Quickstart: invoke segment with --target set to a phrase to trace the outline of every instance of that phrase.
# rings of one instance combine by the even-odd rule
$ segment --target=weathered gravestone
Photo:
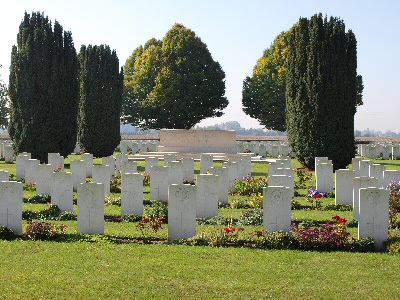
[[[53,166],[53,171],[64,171],[64,158],[62,155],[61,157],[59,153],[48,153],[48,164],[49,164]]]
[[[78,228],[78,232],[84,234],[104,234],[104,185],[100,183],[88,182],[90,183],[83,183],[78,186],[78,214],[77,218]]]
[[[0,184],[0,225],[4,226],[12,230],[14,234],[18,235],[22,233],[22,222],[23,188],[23,184],[19,182],[11,181],[2,181]]]
[[[143,215],[143,174],[137,173],[125,173],[121,175],[121,200],[122,216],[129,215],[127,214]]]
[[[124,161],[128,161],[128,159],[129,159],[127,154],[122,154],[120,153],[116,155],[115,159],[115,163],[116,173],[120,173],[122,170],[122,164]]]
[[[333,188],[334,182],[333,177],[334,177],[332,161],[327,159],[326,157],[316,157],[315,160],[315,169],[316,185],[316,189],[320,192],[326,193],[327,192],[333,192]]]
[[[263,195],[264,199],[263,208],[263,225],[264,229],[270,231],[268,232],[273,232],[281,230],[285,232],[289,232],[290,228],[292,215],[291,208],[291,201],[292,197],[290,188],[281,186],[270,186],[263,188]]]
[[[74,212],[73,207],[73,178],[72,173],[68,172],[53,172],[51,179],[51,205],[57,205],[60,210],[73,213]]]
[[[168,193],[168,240],[171,241],[179,239],[187,239],[196,235],[196,191],[197,187],[190,185],[176,185],[174,184],[169,186]]]
[[[5,145],[4,146],[4,151],[3,156],[5,160],[5,163],[12,163],[14,159],[14,153],[12,145],[7,145],[9,144]]]
[[[36,159],[28,159],[25,170],[25,183],[28,184],[35,184],[36,182],[36,168],[40,163],[40,161]]]
[[[369,237],[373,239],[375,243],[375,248],[381,251],[384,247],[383,243],[388,237],[389,215],[389,191],[381,188],[361,188],[359,192],[360,204],[359,209],[360,215],[358,221],[358,238],[365,238]]]
[[[369,169],[372,164],[373,166],[373,161],[371,160],[360,160],[359,163],[359,173],[358,177],[369,176]]]
[[[251,176],[252,172],[251,157],[248,155],[244,155],[242,156],[241,156],[238,162],[238,174],[239,178],[243,178],[245,176]]]
[[[16,158],[16,180],[19,181],[24,178],[25,178],[25,170],[27,166],[28,162],[29,158],[30,160],[30,155],[29,155],[26,153],[20,153]]]
[[[282,175],[270,175],[272,176],[268,176],[268,186],[279,186],[288,187],[290,191],[291,198],[292,200],[293,196],[294,192],[292,188],[294,185],[294,179],[292,176]]]
[[[108,166],[109,174],[109,180],[113,178],[115,175],[115,158],[111,156],[107,157],[102,157],[102,165],[104,166]]]
[[[0,174],[0,181],[9,181],[9,176],[10,176],[8,171],[2,171],[1,169]]]
[[[232,189],[234,185],[237,180],[241,180],[244,178],[239,178],[238,173],[238,166],[237,162],[232,161],[222,162],[222,167],[226,167],[228,170],[228,175],[229,189]]]
[[[378,182],[378,187],[381,188],[386,188],[383,183],[384,183],[384,171],[386,170],[386,166],[385,165],[377,164],[373,164],[369,166],[369,177],[372,177],[377,178]]]

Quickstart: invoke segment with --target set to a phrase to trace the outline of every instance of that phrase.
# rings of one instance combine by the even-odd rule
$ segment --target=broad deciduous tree
[[[176,23],[161,41],[154,39],[149,40],[144,47],[138,47],[127,61],[125,67],[127,75],[125,80],[124,107],[123,115],[126,121],[143,128],[190,128],[205,118],[210,117],[217,117],[223,115],[222,110],[227,107],[228,101],[225,96],[225,75],[219,63],[213,60],[211,55],[206,46],[194,32]]]
[[[286,127],[285,112],[286,102],[285,98],[286,82],[286,53],[287,49],[286,32],[282,32],[274,41],[269,48],[264,51],[263,55],[257,62],[253,69],[253,73],[251,77],[247,76],[243,83],[242,98],[243,111],[251,117],[256,119],[268,129],[272,130],[285,131]]]
[[[76,144],[77,130],[77,113],[79,97],[78,66],[77,56],[70,31],[63,31],[62,27],[56,20],[53,27],[49,19],[42,14],[38,12],[31,15],[26,13],[20,25],[17,37],[17,45],[12,47],[11,63],[9,81],[9,94],[11,103],[9,133],[12,140],[16,153],[24,152],[30,152],[32,158],[38,159],[42,162],[47,162],[47,154],[53,151],[67,157],[72,152]]]

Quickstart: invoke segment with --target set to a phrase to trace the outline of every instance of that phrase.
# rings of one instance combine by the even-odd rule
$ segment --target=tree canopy
[[[315,15],[310,19],[302,18],[288,31],[286,95],[286,121],[288,138],[292,149],[300,162],[308,168],[314,169],[315,157],[320,156],[327,157],[333,161],[334,169],[345,168],[351,161],[355,154],[354,129],[354,116],[357,106],[362,104],[362,78],[357,73],[357,60],[356,39],[354,33],[350,30],[346,32],[344,22],[336,17],[324,18],[320,15]]]
[[[282,32],[275,39],[269,48],[264,51],[263,56],[259,58],[253,69],[253,74],[251,77],[247,76],[243,82],[242,99],[243,111],[251,117],[256,119],[269,130],[286,131],[285,109],[286,105],[285,95],[286,87],[286,57],[287,47],[286,32]]]
[[[145,129],[150,128],[156,129],[165,128],[171,128],[188,129],[207,117],[218,117],[223,114],[222,110],[229,104],[225,96],[225,75],[219,63],[213,60],[207,47],[195,33],[180,24],[174,24],[162,40],[151,39],[143,46],[136,48],[126,62],[125,66],[123,118],[127,122]]]
[[[123,72],[119,67],[119,61],[115,51],[111,51],[110,47],[106,45],[94,46],[90,45],[88,46],[82,45],[78,56],[79,60],[80,94],[80,98],[78,120],[78,141],[82,149],[87,152],[91,153],[96,157],[105,157],[113,154],[121,139],[120,132],[120,117],[122,102],[123,78]]]
[[[8,90],[7,86],[1,78],[0,79],[0,128],[3,129],[7,129],[8,125],[9,109],[9,104]],[[0,68],[2,67],[0,64]]]
[[[20,25],[17,37],[17,45],[12,47],[10,72],[9,80],[10,114],[9,132],[16,153],[24,152],[30,152],[32,158],[38,159],[42,162],[47,162],[47,154],[55,152],[67,157],[75,148],[77,133],[77,113],[79,97],[78,68],[77,56],[72,37],[71,32],[63,30],[62,26],[56,21],[53,27],[49,19],[39,12],[30,15],[25,12],[24,18]]]

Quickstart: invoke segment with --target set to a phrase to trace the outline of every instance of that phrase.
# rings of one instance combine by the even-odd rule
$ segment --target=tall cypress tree
[[[332,160],[335,169],[344,168],[350,163],[355,154],[354,135],[354,115],[356,111],[356,106],[361,104],[362,83],[361,76],[357,76],[356,40],[352,31],[346,32],[344,22],[337,18],[323,19],[321,14],[313,16],[310,20],[302,18],[291,29],[288,38],[288,60],[286,93],[287,113],[287,127],[288,137],[292,148],[300,162],[309,168],[314,169],[314,157],[319,156],[326,156]]]
[[[42,162],[47,162],[47,154],[53,152],[59,153],[65,157],[72,153],[75,146],[77,133],[77,113],[79,97],[78,66],[77,56],[72,39],[71,32],[65,32],[59,23],[55,20],[54,29],[48,18],[38,12],[30,15],[25,12],[24,18],[20,25],[17,37],[17,46],[13,45],[12,52],[9,81],[10,109],[10,117],[9,132],[16,153],[24,152],[30,152],[32,158],[38,159]]]
[[[120,117],[122,102],[123,78],[123,71],[119,69],[119,61],[115,51],[111,51],[108,45],[93,46],[91,45],[87,46],[82,45],[78,56],[80,68],[79,72],[80,82],[80,98],[78,120],[78,141],[82,149],[92,154],[96,157],[111,156],[121,140],[120,131]]]

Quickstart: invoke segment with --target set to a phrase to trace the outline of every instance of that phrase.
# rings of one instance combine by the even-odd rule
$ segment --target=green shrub
[[[12,230],[4,226],[0,226],[0,239],[5,240],[9,240],[9,241],[14,239],[15,237],[15,236]]]
[[[150,203],[152,203],[148,206],[144,206],[144,217],[148,219],[159,218],[161,217],[164,218],[164,222],[167,222],[168,218],[168,205],[165,203],[158,201],[151,200]]]
[[[123,222],[137,222],[142,219],[142,216],[140,215],[130,214],[126,214],[128,215],[124,215],[121,220]]]
[[[263,177],[256,178],[249,175],[248,175],[244,177],[243,176],[243,180],[236,180],[234,184],[233,191],[232,189],[231,194],[234,194],[246,196],[250,196],[254,194],[263,194],[263,188],[268,186],[268,183],[266,178],[261,178]]]
[[[27,199],[24,199],[24,202],[28,203],[37,204],[44,204],[51,203],[51,196],[49,195],[39,195],[39,194]]]
[[[261,209],[251,209],[244,211],[237,223],[240,226],[248,226],[253,225],[258,226],[263,224],[263,210]]]
[[[24,234],[24,237],[30,240],[51,240],[56,238],[62,233],[63,233],[66,227],[65,225],[60,225],[60,226],[53,224],[45,222],[35,221],[36,222],[31,223],[33,222],[28,223],[26,230]]]

